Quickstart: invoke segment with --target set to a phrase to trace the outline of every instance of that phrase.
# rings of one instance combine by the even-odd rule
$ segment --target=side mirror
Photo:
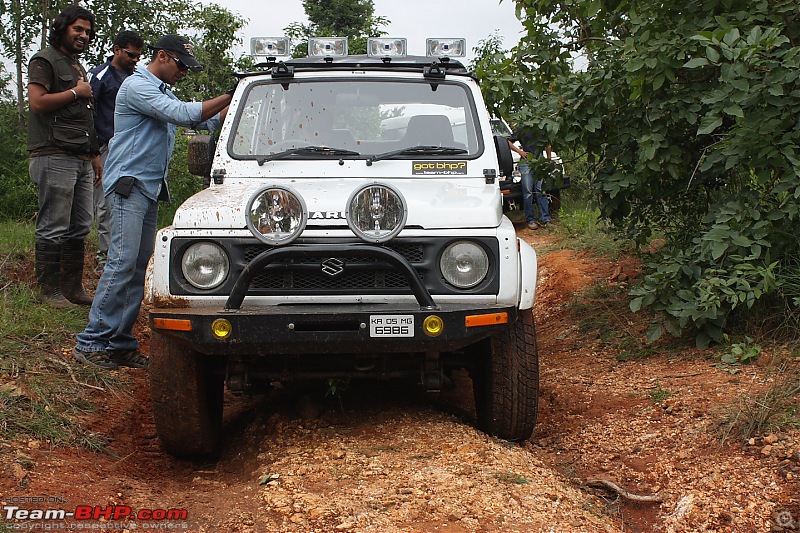
[[[513,172],[514,165],[511,148],[509,147],[508,140],[506,137],[499,135],[494,135],[495,146],[498,158],[500,175],[504,177],[511,177]]]
[[[189,139],[187,151],[188,167],[190,173],[194,175],[203,177],[205,182],[210,181],[211,170],[215,148],[215,142],[213,136],[202,134],[196,134]]]

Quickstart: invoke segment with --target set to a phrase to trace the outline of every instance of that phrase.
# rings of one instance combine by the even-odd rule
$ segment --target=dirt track
[[[720,443],[717,431],[725,406],[734,405],[740,395],[759,390],[772,378],[766,370],[774,353],[762,356],[763,363],[733,375],[715,368],[705,355],[679,343],[664,348],[663,352],[641,360],[621,363],[594,331],[581,331],[584,318],[571,302],[598,279],[618,284],[635,273],[633,262],[606,263],[564,250],[542,256],[536,312],[541,368],[540,422],[531,440],[519,446],[490,438],[472,428],[473,407],[468,377],[457,376],[455,389],[439,397],[408,393],[406,388],[352,384],[343,394],[340,402],[324,398],[320,391],[280,391],[269,398],[251,401],[229,398],[226,405],[226,443],[218,461],[205,464],[178,461],[162,453],[151,421],[145,371],[124,371],[132,389],[129,398],[95,394],[103,411],[87,421],[95,431],[112,438],[109,449],[115,456],[76,449],[50,448],[46,442],[6,444],[0,494],[5,506],[23,496],[54,496],[67,511],[78,505],[125,505],[135,509],[186,509],[187,519],[157,522],[138,519],[136,529],[155,527],[197,532],[393,532],[676,531],[769,531],[776,522],[800,523],[800,440],[798,431],[759,436],[748,443]],[[660,502],[634,503],[607,489],[587,485],[590,478],[609,479],[635,495],[660,497]],[[611,316],[629,335],[642,335],[641,319],[615,309]],[[554,237],[525,230],[520,234],[541,249]],[[132,525],[116,528],[106,521],[104,531],[133,531]]]

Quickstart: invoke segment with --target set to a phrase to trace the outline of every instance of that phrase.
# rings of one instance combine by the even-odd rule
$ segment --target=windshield
[[[240,109],[230,137],[229,150],[232,156],[241,159],[254,159],[262,163],[273,160],[344,158],[369,158],[378,155],[383,159],[405,159],[419,157],[419,151],[405,151],[409,148],[435,147],[437,155],[446,158],[463,159],[477,156],[482,150],[471,99],[466,87],[458,83],[388,80],[384,78],[353,81],[343,80],[291,80],[269,81],[251,86]]]

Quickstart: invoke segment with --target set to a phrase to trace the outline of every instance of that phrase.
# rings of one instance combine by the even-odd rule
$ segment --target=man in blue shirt
[[[113,55],[108,57],[106,62],[89,70],[88,78],[94,97],[96,114],[95,119],[95,128],[100,146],[101,161],[105,166],[108,155],[108,142],[114,134],[114,114],[116,97],[121,84],[135,69],[142,52],[144,41],[136,31],[125,31],[119,33],[113,43]],[[101,184],[101,176],[95,176],[94,193],[94,212],[98,238],[98,272],[102,272],[107,256],[110,240],[110,215]]]
[[[143,299],[145,271],[154,249],[159,199],[168,201],[167,172],[174,147],[177,125],[199,129],[216,129],[221,124],[232,96],[227,93],[202,102],[182,102],[166,87],[176,83],[186,76],[189,70],[198,71],[202,68],[195,58],[190,43],[180,35],[166,35],[151,47],[154,51],[147,68],[139,67],[122,83],[117,94],[115,116],[115,133],[109,143],[109,154],[103,178],[103,187],[112,212],[112,231],[108,259],[98,285],[85,330],[78,335],[73,355],[78,361],[109,369],[125,366],[136,368],[146,368],[149,360],[138,351],[138,342],[132,332]]]

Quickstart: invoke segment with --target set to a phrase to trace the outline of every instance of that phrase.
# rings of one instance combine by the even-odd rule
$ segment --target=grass
[[[34,225],[30,223],[14,222],[4,222],[0,224],[0,255],[5,256],[12,253],[18,252],[22,252],[33,249],[34,241]]]
[[[647,358],[657,353],[659,348],[646,342],[642,335],[633,329],[629,318],[631,313],[628,307],[628,301],[627,290],[621,286],[609,284],[606,280],[600,280],[572,300],[569,306],[570,312],[577,317],[577,325],[580,332],[586,334],[594,333],[605,345],[616,351],[616,359],[621,362],[638,360]]]
[[[495,479],[505,483],[512,484],[519,484],[521,485],[528,484],[530,481],[521,475],[510,471],[504,471],[500,472],[495,472],[494,475]]]
[[[562,205],[558,215],[558,223],[553,226],[562,239],[561,247],[591,252],[597,255],[615,258],[631,248],[630,242],[615,235],[609,225],[601,220],[599,209],[591,205],[585,200],[576,199],[572,197],[569,190],[565,190],[562,195]]]
[[[666,400],[671,397],[674,393],[662,387],[660,383],[657,382],[654,386],[646,390],[646,393],[649,399],[654,403],[660,403]]]
[[[610,258],[616,258],[631,248],[630,241],[617,237],[612,230],[609,225],[600,218],[600,211],[586,199],[571,189],[562,190],[562,203],[558,213],[551,213],[554,222],[549,227],[548,232],[556,232],[560,238],[559,243],[552,245],[555,249],[562,249],[566,248],[594,253],[599,256],[606,256]],[[515,224],[524,224],[525,220],[524,212],[520,209],[505,213],[507,217]]]
[[[800,353],[794,353],[794,361],[785,361],[774,368],[770,382],[764,390],[759,392],[743,395],[727,408],[720,425],[720,436],[723,443],[730,439],[745,441],[754,436],[790,428],[800,428],[800,369],[797,364]]]
[[[80,445],[93,450],[102,450],[106,444],[104,438],[93,433],[81,424],[83,419],[96,411],[93,395],[99,393],[122,394],[120,381],[114,374],[76,363],[69,357],[74,341],[74,335],[85,326],[88,314],[87,308],[61,309],[50,308],[38,302],[33,288],[15,279],[9,273],[33,267],[24,263],[34,241],[32,224],[5,222],[0,224],[0,261],[5,266],[0,273],[0,284],[3,288],[0,304],[0,437],[3,441],[38,440],[51,445]]]

